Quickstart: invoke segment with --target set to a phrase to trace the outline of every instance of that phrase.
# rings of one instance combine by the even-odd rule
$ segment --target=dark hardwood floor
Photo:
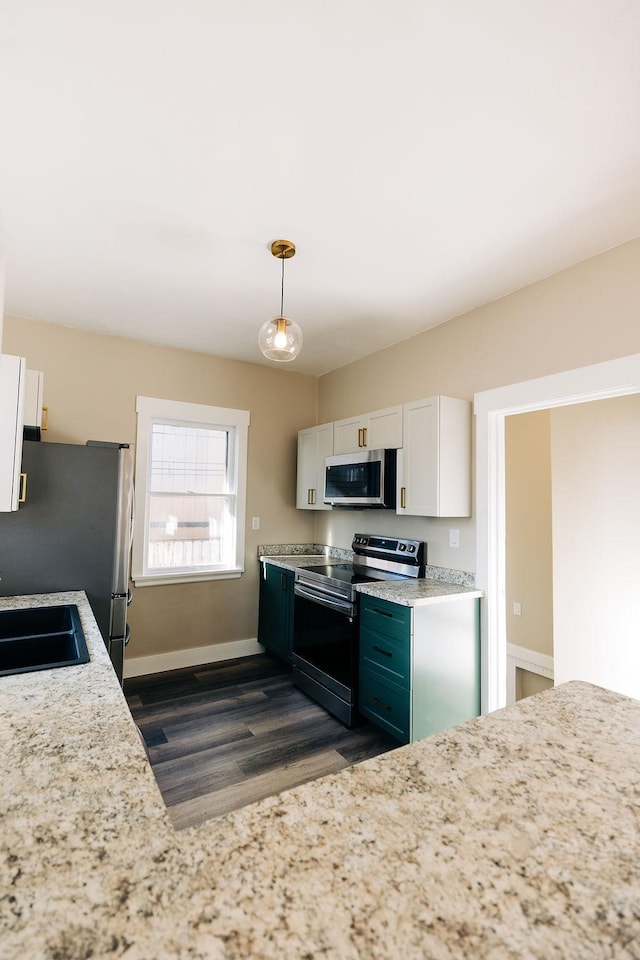
[[[191,826],[397,747],[398,743],[368,722],[349,730],[293,685],[289,669],[269,654],[262,655],[196,668],[125,680],[124,690],[131,712],[145,740],[154,773],[173,822],[177,829]]]

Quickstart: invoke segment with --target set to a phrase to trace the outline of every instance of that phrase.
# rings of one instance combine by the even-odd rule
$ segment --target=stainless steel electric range
[[[427,546],[421,541],[357,533],[352,540],[353,562],[334,561],[297,568],[295,576],[294,591],[293,679],[295,684],[350,728],[357,722],[358,666],[358,583],[407,579],[424,576]]]

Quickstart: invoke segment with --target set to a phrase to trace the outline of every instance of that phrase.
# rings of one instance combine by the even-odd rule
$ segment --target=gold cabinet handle
[[[405,509],[406,507],[406,487],[402,486],[400,492],[400,505],[401,509]]]
[[[25,472],[19,474],[20,482],[20,490],[18,498],[18,503],[26,503],[27,477],[27,473]]]
[[[308,505],[312,505],[312,489],[308,487],[307,497],[307,501]]]
[[[316,492],[315,488],[312,488],[311,492],[312,496],[312,505],[315,505],[316,503]]]
[[[358,428],[358,448],[362,447],[362,428]]]
[[[49,406],[42,406],[42,412],[44,420],[42,426],[42,430],[48,430],[49,412]]]
[[[367,428],[362,428],[363,439],[362,446],[365,447],[367,446]]]

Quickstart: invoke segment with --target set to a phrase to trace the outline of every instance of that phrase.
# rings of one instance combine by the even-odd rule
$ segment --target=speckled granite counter
[[[360,593],[406,606],[419,606],[464,598],[480,598],[484,595],[482,591],[472,588],[439,580],[418,578],[404,581],[388,581],[377,583],[357,584],[356,591]]]
[[[473,575],[443,568],[427,566],[428,577],[406,580],[396,580],[363,584],[358,584],[355,589],[358,592],[404,605],[415,606],[462,598],[480,598],[485,595],[472,585]],[[274,545],[259,547],[259,560],[264,560],[271,564],[294,572],[300,566],[326,563],[328,558],[351,561],[353,555],[351,551],[314,544],[302,545]]]
[[[461,960],[639,958],[640,948],[640,703],[582,683],[565,685],[504,710],[176,835],[171,827],[124,700],[81,594],[79,604],[93,659],[87,665],[0,679],[0,843],[2,849],[0,951],[3,960],[59,960],[122,957],[132,960],[219,958]],[[0,599],[0,607],[33,604],[27,600]]]

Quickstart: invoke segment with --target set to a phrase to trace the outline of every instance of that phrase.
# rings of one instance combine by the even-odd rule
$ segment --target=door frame
[[[506,705],[507,650],[506,637],[505,476],[505,416],[632,394],[640,393],[640,353],[477,393],[474,397],[474,411],[476,419],[476,584],[484,593],[481,624],[481,713],[487,713]]]

